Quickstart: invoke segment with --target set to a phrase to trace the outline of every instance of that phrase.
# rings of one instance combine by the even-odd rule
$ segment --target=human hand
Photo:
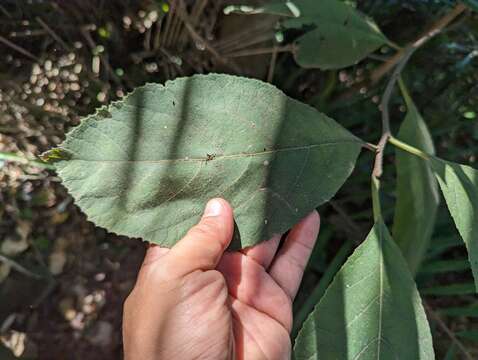
[[[292,325],[292,303],[300,284],[305,267],[318,234],[320,221],[318,214],[315,210],[293,228],[279,250],[280,235],[253,247],[236,252],[224,252],[231,240],[234,226],[232,209],[224,199],[213,199],[207,204],[205,212],[199,223],[190,230],[186,236],[170,249],[152,246],[148,249],[135,286],[124,305],[123,334],[125,358],[137,360],[169,359],[182,360],[198,359],[275,360],[290,359],[291,351],[290,333]]]

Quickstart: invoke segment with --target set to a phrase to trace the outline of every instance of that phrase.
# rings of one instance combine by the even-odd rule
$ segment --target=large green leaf
[[[412,274],[416,273],[430,242],[435,222],[439,202],[438,185],[428,162],[418,157],[397,148],[396,153],[397,179],[397,201],[395,211],[394,222],[392,231],[394,240],[396,241],[409,265]],[[402,83],[402,89],[408,110],[407,114],[401,126],[397,137],[402,141],[415,147],[429,154],[435,154],[432,138],[425,123]]]
[[[373,21],[362,14],[350,5],[338,0],[291,0],[279,2],[272,2],[258,8],[237,6],[230,7],[228,11],[236,11],[249,14],[262,13],[281,15],[289,17],[282,22],[282,26],[286,29],[301,29],[306,31],[304,35],[300,36],[296,41],[295,57],[298,64],[303,67],[308,68],[335,69],[342,68],[355,64],[384,44],[390,43]]]
[[[434,359],[431,334],[418,291],[406,263],[383,222],[379,220],[374,226],[364,243],[358,247],[338,273],[322,299],[305,323],[296,340],[294,351],[296,360],[306,360],[319,359],[323,360],[394,359],[412,359],[417,360]]]
[[[94,223],[116,233],[143,239],[166,246],[173,246],[200,217],[207,200],[214,197],[224,197],[233,205],[241,243],[234,246],[250,246],[286,230],[317,206],[331,198],[351,173],[363,142],[329,118],[304,104],[289,98],[272,85],[256,80],[227,75],[210,74],[177,79],[164,85],[152,84],[139,88],[123,100],[99,111],[83,120],[79,126],[69,133],[61,147],[46,154],[44,158],[54,160],[60,177],[80,207]]]
[[[478,171],[472,167],[451,162],[436,158],[432,158],[431,161],[432,168],[437,178],[449,210],[457,228],[466,245],[468,251],[468,255],[475,281],[476,288],[478,291],[478,188]]]

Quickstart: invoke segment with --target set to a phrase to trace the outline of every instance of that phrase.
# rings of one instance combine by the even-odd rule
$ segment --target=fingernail
[[[210,200],[207,204],[204,213],[204,217],[214,217],[220,215],[220,214],[222,210],[222,205],[220,201],[215,199],[212,200]]]

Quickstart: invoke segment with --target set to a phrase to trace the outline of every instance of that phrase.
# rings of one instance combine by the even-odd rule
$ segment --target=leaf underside
[[[439,202],[438,185],[428,162],[413,155],[407,153],[397,148],[396,153],[397,181],[397,200],[392,234],[394,239],[402,251],[412,273],[415,274],[428,247],[433,231]],[[432,138],[425,123],[412,100],[404,88],[404,93],[408,111],[406,116],[401,126],[397,138],[429,154],[435,154]]]
[[[69,133],[58,154],[65,159],[54,158],[59,175],[79,206],[94,223],[118,234],[136,237],[168,247],[176,243],[199,219],[206,201],[215,197],[226,198],[233,207],[237,225],[234,248],[250,246],[284,232],[316,207],[332,197],[350,174],[363,143],[331,119],[304,104],[289,98],[276,88],[260,81],[227,75],[210,74],[177,79],[164,85],[150,84],[137,89],[123,100],[99,111],[83,120],[79,126]]]
[[[472,167],[451,162],[436,158],[432,158],[431,161],[432,168],[437,178],[448,208],[456,226],[467,248],[469,260],[475,281],[475,286],[478,292],[478,189],[478,171]]]
[[[297,49],[295,56],[297,63],[301,66],[306,68],[339,69],[354,65],[381,46],[389,42],[374,22],[349,5],[337,0],[323,0],[319,1],[305,0],[296,0],[295,3],[304,16],[285,20],[283,24],[286,28],[313,28],[297,39]]]
[[[322,299],[307,320],[297,338],[294,350],[296,360],[328,359],[341,360],[378,359],[382,360],[409,359],[421,360],[434,358],[431,334],[420,297],[406,263],[383,222],[379,221],[374,226],[364,243],[358,247],[338,273]]]

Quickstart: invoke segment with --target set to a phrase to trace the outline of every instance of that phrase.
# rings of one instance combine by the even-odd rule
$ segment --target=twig
[[[233,53],[228,54],[224,54],[224,57],[230,58],[239,57],[250,56],[266,54],[270,54],[274,52],[293,52],[294,50],[294,46],[292,45],[285,45],[287,46],[279,47],[275,47],[259,48],[240,51]]]
[[[194,26],[192,26],[187,14],[179,6],[178,10],[179,10],[178,14],[183,22],[186,29],[195,40],[203,44],[206,50],[210,52],[219,62],[225,65],[230,67],[231,69],[237,73],[241,73],[242,72],[237,64],[235,64],[219,54],[215,48],[194,29]]]
[[[177,5],[177,1],[171,1],[169,10],[168,14],[166,18],[165,28],[163,32],[163,41],[164,46],[168,46],[168,40],[170,36],[171,29],[175,14]]]
[[[0,4],[0,11],[6,15],[8,17],[12,19],[13,17],[5,8],[5,7]]]
[[[207,5],[209,0],[201,0],[195,2],[190,14],[189,19],[191,23],[191,24],[194,28],[198,23],[200,17]],[[185,43],[186,43],[187,36],[187,32],[183,27],[179,36],[179,44],[181,51],[183,48]]]
[[[31,53],[23,48],[15,44],[2,36],[0,36],[0,42],[3,43],[11,48],[16,51],[22,54],[30,59],[35,61],[40,62],[40,60],[35,56]]]
[[[363,147],[371,151],[376,152],[378,148],[378,146],[367,142],[363,144]]]
[[[267,77],[267,82],[272,83],[272,82],[274,75],[275,67],[277,59],[277,53],[278,55],[277,49],[277,45],[276,47],[275,45],[274,50],[272,53],[270,64]]]
[[[253,37],[240,43],[232,44],[232,46],[226,46],[221,48],[220,51],[223,53],[230,53],[258,44],[266,42],[270,42],[274,37],[274,33],[272,32],[266,32],[268,33],[263,33],[259,36]]]
[[[448,327],[436,312],[424,301],[423,302],[424,306],[426,310],[430,316],[445,333],[449,336],[453,343],[458,347],[465,357],[465,358],[469,360],[473,360],[473,358],[469,352],[468,352],[463,344]]]
[[[35,160],[26,158],[15,154],[14,153],[0,152],[0,160],[7,161],[9,161],[19,163],[25,165],[51,170],[55,170],[55,167],[50,164],[45,163],[39,160]]]
[[[358,83],[344,93],[338,96],[337,101],[347,99],[358,92],[363,88],[372,86],[376,84],[390,71],[394,68],[411,49],[417,49],[423,45],[439,33],[468,8],[460,2],[454,9],[435,22],[431,24],[429,28],[414,41],[399,51],[371,73],[368,79]]]
[[[411,49],[417,49],[423,45],[432,38],[438,34],[458,16],[467,9],[466,5],[460,3],[450,12],[436,22],[432,24],[428,30],[427,30],[413,42],[405,48],[396,54],[383,65],[373,72],[370,78],[372,85],[376,83],[388,72],[398,63],[400,62],[402,57],[406,55]]]
[[[36,17],[36,21],[43,27],[45,31],[49,33],[52,38],[56,40],[66,51],[71,51],[71,50],[67,45],[61,38],[61,37],[52,30],[40,17]]]
[[[169,36],[169,37],[166,42],[166,45],[169,46],[176,43],[176,37],[181,28],[181,20],[180,16],[174,16],[173,19],[171,30]],[[178,10],[181,9],[175,13],[183,12],[187,14],[189,19],[189,15],[185,6],[185,5],[182,0],[175,0],[176,5]]]
[[[42,276],[36,274],[27,269],[13,260],[1,254],[0,255],[0,262],[2,262],[6,264],[20,273],[28,277],[36,279],[42,279]]]
[[[244,40],[253,38],[257,36],[261,36],[265,32],[271,30],[271,24],[267,24],[266,26],[261,22],[260,26],[251,27],[253,28],[248,28],[244,31],[240,31],[222,39],[218,40],[214,43],[215,48],[221,51],[229,47],[235,47],[240,46]]]
[[[417,48],[409,48],[406,53],[405,53],[396,67],[387,85],[381,102],[382,120],[382,135],[377,147],[374,167],[372,175],[376,178],[380,178],[383,172],[383,157],[386,145],[391,135],[390,127],[389,104],[392,93],[401,73],[409,59],[416,49]]]

